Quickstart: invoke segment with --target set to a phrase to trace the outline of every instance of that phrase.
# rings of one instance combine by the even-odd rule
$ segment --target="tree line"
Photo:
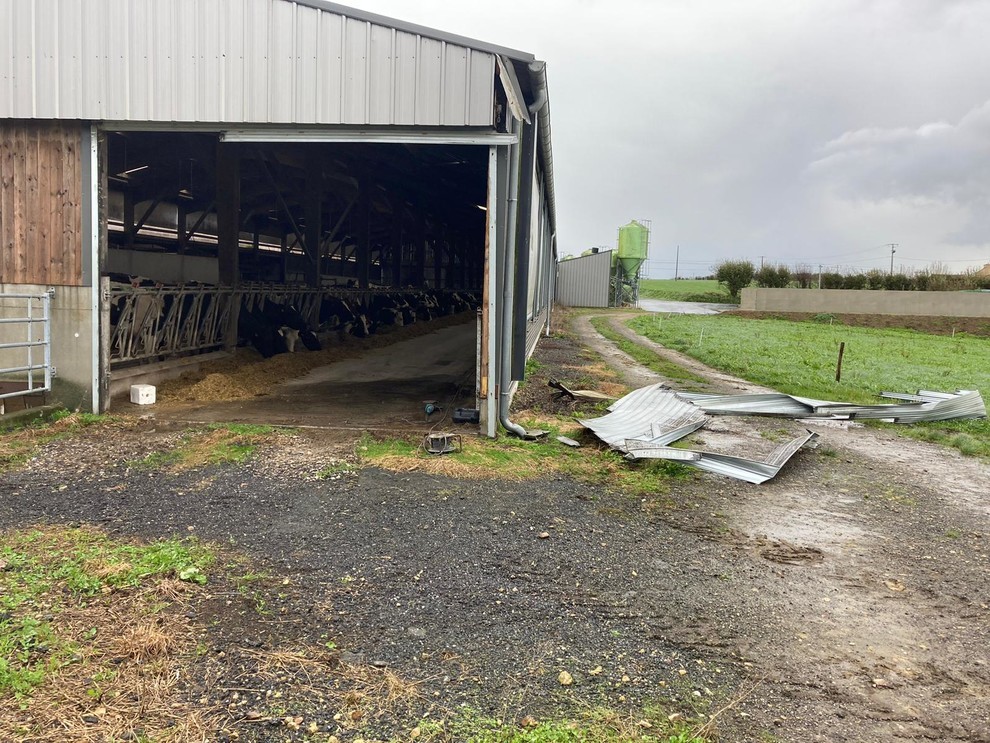
[[[712,277],[725,287],[731,297],[737,297],[742,289],[752,285],[765,288],[804,288],[874,290],[929,291],[990,290],[990,276],[980,276],[973,270],[962,273],[948,273],[936,265],[907,274],[903,272],[892,273],[874,269],[864,272],[846,273],[813,271],[810,266],[798,266],[793,270],[782,264],[765,264],[758,268],[749,260],[725,260],[718,264]]]

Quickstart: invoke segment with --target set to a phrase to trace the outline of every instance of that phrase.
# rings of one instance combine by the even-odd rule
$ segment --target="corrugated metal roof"
[[[633,391],[610,406],[608,415],[597,418],[578,421],[584,426],[595,432],[598,437],[614,448],[626,451],[625,445],[628,440],[648,441],[657,444],[667,444],[680,439],[704,425],[706,416],[699,408],[692,404],[679,399],[673,391],[659,383]]]
[[[696,405],[681,399],[677,393],[659,383],[635,390],[614,403],[607,415],[594,419],[580,420],[581,424],[595,432],[598,437],[614,448],[624,452],[632,459],[661,459],[681,461],[703,470],[758,484],[774,477],[795,452],[817,440],[817,434],[809,432],[779,446],[763,461],[719,453],[671,447],[667,445],[684,437],[703,426],[707,417]]]
[[[7,53],[0,52],[0,118],[97,120],[121,122],[234,123],[352,125],[492,126],[496,52],[526,61],[532,56],[328,3],[275,0],[0,0],[0,9],[6,22]]]
[[[409,33],[436,39],[482,51],[505,55],[513,59],[525,62],[535,61],[535,56],[529,53],[450,33],[401,20],[322,0],[289,0],[299,4],[343,15],[376,24],[388,26]]]
[[[696,450],[633,444],[629,454],[634,459],[642,458],[665,459],[684,461],[690,466],[706,471],[742,480],[754,484],[760,484],[776,476],[782,468],[796,452],[807,446],[814,446],[819,434],[808,432],[779,446],[764,460],[754,460],[726,454]]]
[[[781,393],[768,393],[733,395],[715,395],[703,393],[677,393],[680,397],[693,403],[711,415],[754,415],[796,418],[891,419],[898,423],[906,424],[918,422],[957,419],[986,418],[986,407],[979,391],[958,391],[954,393],[920,391],[915,395],[903,395],[883,392],[882,396],[905,400],[906,402],[891,404],[863,405],[819,400],[788,395]]]

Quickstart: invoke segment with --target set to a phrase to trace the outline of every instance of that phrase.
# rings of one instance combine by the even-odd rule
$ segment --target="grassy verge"
[[[990,394],[990,349],[985,340],[956,333],[954,337],[930,335],[907,330],[862,328],[815,321],[753,320],[731,316],[678,316],[664,317],[638,317],[629,322],[630,327],[645,336],[721,370],[786,393],[823,399],[864,403],[882,402],[876,394],[883,391],[979,389],[985,398]],[[895,426],[898,433],[953,446],[966,454],[990,457],[990,422],[977,420]],[[845,343],[841,383],[834,380],[839,343]]]
[[[139,718],[146,734],[157,729],[162,735],[154,740],[175,740],[203,729],[204,721],[195,709],[175,703],[169,693],[176,683],[176,657],[189,649],[191,634],[186,620],[168,611],[169,606],[207,581],[206,571],[213,562],[213,552],[193,542],[172,540],[146,544],[116,542],[94,528],[50,528],[5,532],[0,553],[0,739],[91,740],[97,733],[115,741],[136,734],[132,724]]]
[[[22,466],[43,445],[52,441],[74,435],[85,428],[111,421],[109,417],[83,413],[72,413],[66,410],[57,410],[48,415],[32,418],[22,418],[12,424],[4,425],[0,424],[0,473]]]
[[[425,722],[418,727],[417,739],[426,743],[452,743],[457,740],[472,743],[702,743],[707,739],[694,733],[691,724],[679,713],[668,714],[668,709],[659,706],[644,709],[637,715],[622,714],[610,709],[599,707],[588,709],[574,720],[539,722],[532,718],[523,718],[521,724],[509,723],[483,716],[470,709],[462,709],[445,720]]]
[[[549,436],[537,441],[526,441],[507,435],[494,440],[464,436],[462,451],[438,456],[424,451],[422,440],[384,439],[366,436],[358,446],[358,455],[363,462],[396,471],[422,471],[427,473],[467,479],[497,479],[520,480],[535,479],[556,473],[568,476],[580,482],[605,486],[633,494],[667,493],[671,476],[682,476],[688,471],[677,463],[660,461],[628,462],[619,454],[607,449],[588,437],[583,428],[574,423],[566,424],[559,420],[544,419],[519,422],[529,428],[541,427],[550,430]],[[575,449],[558,442],[555,437],[560,434],[585,441],[585,446]]]
[[[640,283],[640,297],[654,299],[677,301],[738,304],[740,299],[731,297],[725,289],[716,280],[674,280],[642,279]]]
[[[212,424],[204,429],[188,431],[172,449],[152,453],[142,459],[128,463],[133,467],[155,469],[165,468],[174,471],[180,471],[208,465],[244,463],[254,456],[258,447],[278,434],[272,426],[241,424]]]
[[[642,345],[633,341],[614,330],[608,317],[601,316],[590,319],[591,323],[598,333],[614,344],[622,351],[639,363],[669,379],[687,384],[681,385],[688,389],[695,390],[708,384],[706,380],[681,366],[664,358]]]

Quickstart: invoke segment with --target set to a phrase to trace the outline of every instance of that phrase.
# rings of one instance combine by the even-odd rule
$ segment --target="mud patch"
[[[824,558],[824,552],[814,547],[797,545],[789,542],[775,541],[763,547],[759,551],[760,557],[779,564],[800,565],[821,562]]]

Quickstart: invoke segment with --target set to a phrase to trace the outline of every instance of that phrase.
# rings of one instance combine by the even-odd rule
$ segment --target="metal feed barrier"
[[[50,391],[54,370],[51,364],[51,300],[55,290],[42,294],[0,294],[0,415],[5,411],[5,399],[32,395]]]
[[[329,288],[321,290],[299,287],[260,284],[243,286],[236,289],[198,286],[140,287],[112,283],[105,298],[110,308],[110,364],[137,363],[220,349],[230,346],[227,336],[230,327],[231,309],[263,309],[268,301],[293,306],[315,330],[318,324],[321,304],[324,298],[332,296],[348,301],[368,302],[377,294],[395,293],[392,290]]]
[[[111,312],[110,363],[139,361],[222,348],[225,344],[231,305],[235,293],[231,290],[202,287],[138,287],[113,285],[107,298]]]

